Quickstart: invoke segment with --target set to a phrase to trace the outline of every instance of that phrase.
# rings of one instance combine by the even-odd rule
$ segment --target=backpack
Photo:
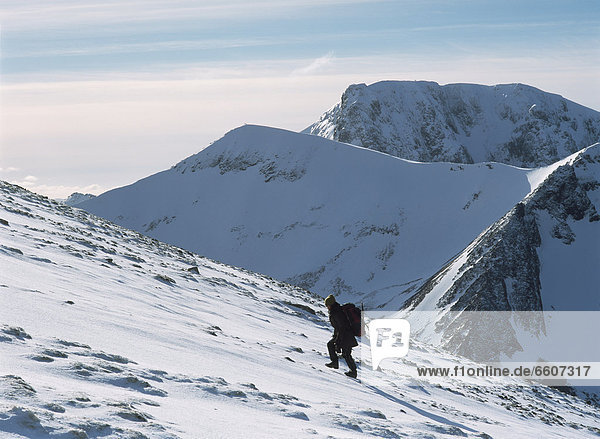
[[[352,330],[354,336],[360,337],[362,334],[362,327],[361,310],[356,306],[352,303],[347,303],[341,306],[341,307],[345,313],[350,323]]]

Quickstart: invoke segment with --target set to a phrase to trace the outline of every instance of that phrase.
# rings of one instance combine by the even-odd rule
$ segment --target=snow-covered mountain
[[[313,136],[260,126],[244,126],[232,131],[203,151],[184,160],[169,170],[150,176],[132,185],[111,191],[77,206],[117,223],[158,239],[230,264],[266,274],[325,295],[333,293],[374,306],[399,296],[405,300],[420,282],[461,251],[487,227],[503,215],[531,191],[538,182],[531,171],[500,164],[461,165],[442,163],[427,164],[411,162],[374,151]]]
[[[473,353],[473,345],[465,348],[464,339],[483,339],[483,333],[490,331],[490,327],[475,319],[459,322],[445,316],[467,311],[600,311],[600,220],[600,144],[595,144],[559,162],[544,171],[549,174],[540,185],[498,221],[488,228],[463,251],[424,283],[404,306],[408,310],[438,310],[437,314],[426,324],[444,333],[446,345],[457,346],[456,352],[464,355],[489,354],[489,346],[479,346],[483,352]],[[511,351],[511,346],[521,347],[515,338],[514,325],[523,326],[531,333],[545,333],[544,321],[529,317],[518,323],[509,312],[503,322],[495,321],[495,326],[502,325],[505,330],[494,330],[496,341],[504,336],[506,351]]]
[[[452,84],[441,86],[434,82],[385,81],[370,85],[360,84],[350,86],[343,94],[340,102],[323,114],[319,121],[307,128],[305,132],[369,148],[403,158],[425,162],[441,162],[475,163],[492,161],[524,167],[537,167],[551,164],[576,152],[600,140],[600,113],[553,94],[522,84],[487,86],[471,84]]]
[[[171,438],[362,437],[497,438],[513,437],[576,438],[596,437],[600,432],[600,416],[597,405],[543,386],[531,387],[509,378],[473,379],[467,384],[449,378],[438,382],[408,377],[408,370],[418,365],[470,364],[418,342],[404,359],[383,363],[381,371],[371,371],[366,358],[360,366],[360,383],[325,367],[325,344],[331,334],[321,297],[261,275],[224,265],[109,223],[105,220],[0,181],[0,435],[4,438]]]
[[[73,192],[65,201],[64,199],[64,204],[68,205],[69,206],[74,206],[84,201],[91,200],[89,199],[95,198],[95,195],[91,194],[85,194],[78,192]]]
[[[426,282],[405,306],[413,308],[420,306],[427,310],[439,309],[475,311],[600,310],[600,295],[597,287],[600,283],[600,168],[600,144],[595,144],[555,164],[554,169],[532,193],[527,196],[498,221],[488,228],[461,253]]]

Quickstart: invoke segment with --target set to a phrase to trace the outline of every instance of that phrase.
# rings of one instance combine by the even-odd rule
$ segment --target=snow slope
[[[297,288],[251,272],[224,265],[111,224],[105,220],[2,182],[0,186],[0,435],[4,438],[93,438],[342,437],[491,438],[573,438],[596,437],[600,432],[599,407],[549,388],[516,386],[514,381],[487,380],[466,385],[451,381],[434,384],[406,377],[406,368],[416,364],[436,365],[459,361],[435,349],[418,345],[402,361],[385,364],[382,372],[360,366],[361,384],[325,367],[324,345],[330,334],[321,299]]]
[[[600,113],[553,94],[522,84],[507,84],[492,86],[469,84],[450,84],[441,86],[434,82],[414,81],[383,81],[368,86],[364,84],[352,85],[343,94],[340,102],[323,114],[319,120],[304,131],[331,139],[362,146],[403,158],[426,162],[444,161],[466,163],[493,161],[524,167],[537,167],[551,164],[600,140]]]
[[[184,160],[169,170],[150,176],[132,185],[111,191],[78,206],[131,229],[227,263],[270,275],[326,296],[332,292],[374,305],[381,305],[386,297],[410,292],[419,280],[427,277],[459,252],[483,230],[499,218],[532,190],[528,170],[492,163],[469,165],[438,163],[427,164],[411,162],[374,151],[313,136],[260,126],[243,126],[232,131],[199,153]]]

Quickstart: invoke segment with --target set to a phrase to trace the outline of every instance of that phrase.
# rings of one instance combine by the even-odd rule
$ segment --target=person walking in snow
[[[354,336],[350,322],[344,311],[333,295],[329,295],[325,300],[325,304],[329,311],[329,320],[334,329],[334,333],[332,338],[327,344],[327,346],[331,362],[326,364],[327,367],[339,369],[339,362],[337,352],[340,351],[350,370],[344,374],[355,379],[357,376],[357,367],[351,355],[352,348],[358,346],[357,340]]]

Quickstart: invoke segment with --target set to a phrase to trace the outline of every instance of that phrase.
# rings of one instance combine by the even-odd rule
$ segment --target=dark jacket
[[[353,334],[352,327],[344,311],[339,303],[334,303],[329,310],[329,320],[334,329],[334,334],[333,338],[338,349],[346,349],[358,346],[356,339]]]

